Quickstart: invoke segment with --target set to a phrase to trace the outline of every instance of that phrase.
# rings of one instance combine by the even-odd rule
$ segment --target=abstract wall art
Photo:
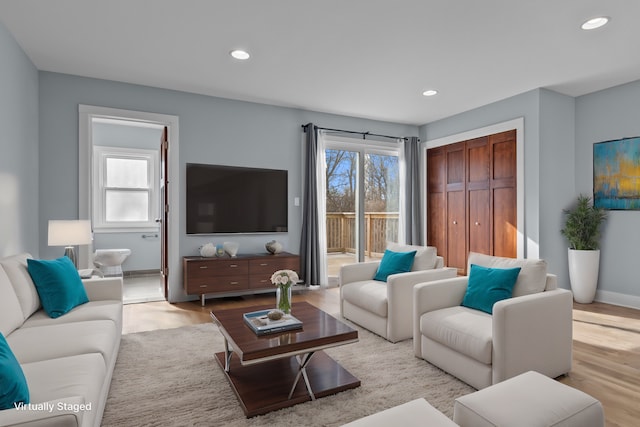
[[[594,143],[593,154],[594,206],[611,210],[640,210],[640,137],[633,137],[616,140]]]

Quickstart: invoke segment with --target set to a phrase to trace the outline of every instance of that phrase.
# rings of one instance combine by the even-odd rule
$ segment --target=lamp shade
[[[50,220],[48,226],[48,246],[60,246],[83,245],[89,244],[92,238],[91,233],[91,222],[88,220]]]

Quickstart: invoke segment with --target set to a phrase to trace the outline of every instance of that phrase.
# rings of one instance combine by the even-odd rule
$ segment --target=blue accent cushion
[[[498,301],[511,298],[521,267],[505,269],[490,268],[472,264],[469,276],[467,289],[463,299],[462,306],[479,310],[492,314],[493,306]]]
[[[393,274],[409,272],[412,267],[416,253],[416,251],[404,252],[394,252],[386,249],[379,266],[375,276],[374,275],[374,280],[382,281],[386,282],[388,276]]]
[[[42,305],[46,313],[52,318],[56,318],[68,312],[75,307],[89,301],[85,289],[78,272],[74,265],[68,257],[64,256],[54,260],[41,260],[27,259],[27,263],[28,271],[35,285]]]
[[[27,383],[22,369],[4,337],[0,332],[0,410],[9,409],[14,408],[16,404],[21,402],[25,404],[29,404],[29,392]]]

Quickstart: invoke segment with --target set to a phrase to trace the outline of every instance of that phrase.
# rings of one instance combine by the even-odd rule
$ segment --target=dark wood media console
[[[200,295],[202,305],[204,306],[205,295],[210,295],[216,297],[240,295],[275,291],[275,286],[271,284],[270,277],[276,271],[282,269],[289,269],[299,272],[300,260],[298,255],[285,252],[277,254],[258,254],[215,257],[188,256],[183,258],[183,285],[187,295]]]

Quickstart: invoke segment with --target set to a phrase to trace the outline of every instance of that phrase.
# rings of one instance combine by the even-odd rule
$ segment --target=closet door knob
[[[479,226],[480,224],[477,220],[475,223],[476,226]]]
[[[457,225],[457,221],[455,220],[453,220],[453,224],[456,225]]]

